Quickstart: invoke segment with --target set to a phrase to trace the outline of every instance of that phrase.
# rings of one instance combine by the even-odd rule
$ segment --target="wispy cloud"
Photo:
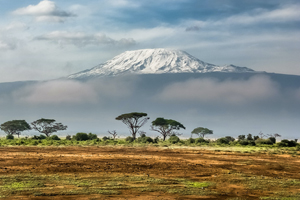
[[[56,6],[55,2],[47,0],[43,0],[36,5],[30,5],[26,7],[21,8],[14,11],[13,14],[18,15],[27,15],[35,17],[36,21],[43,22],[41,21],[60,22],[64,22],[67,18],[76,16],[74,14],[60,9]]]
[[[130,38],[123,38],[119,40],[116,40],[109,37],[104,34],[88,34],[81,32],[75,32],[59,31],[55,31],[35,38],[37,40],[46,40],[50,41],[55,42],[63,46],[64,45],[74,45],[79,47],[83,47],[89,45],[115,45],[128,46],[135,45],[136,43],[134,39]]]
[[[244,24],[265,23],[274,23],[283,22],[296,21],[300,21],[300,11],[299,13],[300,5],[295,4],[297,5],[287,5],[274,10],[257,9],[247,13],[236,15],[234,15],[216,24],[226,23],[227,24]]]

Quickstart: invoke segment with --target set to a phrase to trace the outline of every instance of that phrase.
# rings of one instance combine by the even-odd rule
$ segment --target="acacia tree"
[[[61,123],[55,123],[56,120],[52,119],[46,119],[42,118],[40,119],[35,121],[31,123],[33,129],[37,130],[39,132],[44,134],[48,137],[53,133],[62,130],[66,130],[67,128],[67,126],[66,126]]]
[[[20,135],[22,131],[29,130],[31,130],[31,128],[29,124],[24,120],[11,120],[13,121],[8,121],[2,124],[1,124],[0,128],[7,134],[10,135],[14,135],[14,134],[19,136]]]
[[[207,128],[201,127],[197,127],[199,128],[196,128],[190,133],[195,134],[196,134],[203,138],[204,138],[205,135],[209,134],[213,134],[213,131]]]
[[[171,135],[174,134],[174,130],[178,130],[182,128],[185,129],[185,128],[181,123],[171,119],[158,118],[152,122],[151,130],[159,132],[163,137],[163,141],[165,141],[166,137]]]
[[[126,124],[130,131],[134,140],[136,139],[136,134],[141,127],[151,118],[147,117],[147,113],[143,113],[133,112],[132,113],[128,113],[120,115],[121,116],[116,117],[116,120],[120,120],[125,124]]]

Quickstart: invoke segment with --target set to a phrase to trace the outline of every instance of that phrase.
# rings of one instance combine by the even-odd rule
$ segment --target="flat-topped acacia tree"
[[[181,123],[171,119],[157,118],[156,120],[152,122],[151,130],[159,132],[163,137],[163,140],[164,142],[167,136],[171,136],[173,134],[173,130],[178,130],[182,128],[185,129],[185,128]]]
[[[18,135],[18,138],[22,131],[29,130],[31,130],[31,128],[29,124],[24,120],[11,120],[13,121],[8,121],[2,124],[1,125],[0,127],[6,134],[11,135]]]
[[[67,128],[67,126],[66,126],[61,123],[55,123],[56,120],[52,119],[46,119],[42,118],[40,119],[35,121],[31,123],[33,129],[37,130],[39,132],[44,134],[48,137],[51,136],[52,133],[62,130],[66,130]]]
[[[125,124],[126,124],[129,129],[131,134],[132,134],[132,138],[135,140],[136,139],[136,135],[138,131],[138,130],[151,118],[147,117],[147,113],[131,112],[133,113],[126,113],[121,115],[117,117],[116,116],[116,120],[120,120]]]
[[[197,127],[199,128],[196,128],[190,133],[200,135],[198,136],[204,138],[205,135],[209,134],[213,134],[213,131],[207,128],[201,127]]]

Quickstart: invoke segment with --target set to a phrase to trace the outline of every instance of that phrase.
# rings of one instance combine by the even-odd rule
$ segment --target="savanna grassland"
[[[164,145],[160,146],[148,145],[92,145],[50,146],[24,146],[8,145],[0,147],[0,199],[228,199],[232,200],[247,199],[300,199],[300,171],[299,150],[295,148],[240,147],[224,146],[194,146]]]

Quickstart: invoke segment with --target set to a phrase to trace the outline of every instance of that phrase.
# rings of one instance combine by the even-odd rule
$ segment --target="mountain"
[[[220,72],[253,72],[255,71],[246,67],[240,67],[233,65],[229,65],[219,66],[207,63],[200,60],[183,51],[178,50],[158,49],[141,49],[143,50],[127,51],[111,59],[104,63],[90,69],[82,71],[78,73],[73,74],[67,77],[68,78],[82,79],[95,77],[108,76],[116,76],[126,74],[151,74],[174,73],[197,73]]]

